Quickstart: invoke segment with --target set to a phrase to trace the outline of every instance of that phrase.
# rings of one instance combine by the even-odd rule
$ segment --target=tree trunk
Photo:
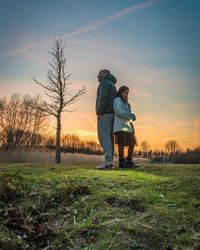
[[[55,163],[60,163],[61,161],[60,142],[61,126],[61,114],[58,114],[57,119],[57,125],[56,140],[56,149],[55,154],[56,152],[55,159]]]

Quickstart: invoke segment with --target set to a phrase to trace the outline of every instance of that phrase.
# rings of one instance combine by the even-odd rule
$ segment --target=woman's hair
[[[98,75],[99,77],[99,81],[103,80],[105,77],[108,77],[106,76],[110,74],[110,71],[106,69],[102,69],[102,71],[101,69]]]
[[[121,86],[118,90],[116,94],[116,97],[120,97],[123,102],[125,102],[122,97],[122,93],[126,90],[130,91],[128,90],[130,89],[126,86]],[[127,100],[127,102],[128,104],[131,109],[131,106]]]

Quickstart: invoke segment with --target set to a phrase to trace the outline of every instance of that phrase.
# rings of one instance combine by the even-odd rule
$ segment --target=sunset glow
[[[47,72],[49,67],[47,63],[53,36],[63,39],[66,46],[65,51],[67,62],[67,72],[72,73],[70,87],[71,92],[85,86],[87,90],[87,94],[79,98],[72,108],[78,111],[70,113],[64,113],[62,119],[62,133],[71,134],[76,134],[82,138],[97,140],[95,107],[96,91],[98,85],[97,78],[98,71],[103,68],[107,68],[118,78],[117,89],[122,85],[126,85],[130,87],[129,100],[137,119],[135,123],[136,134],[139,142],[147,140],[153,149],[161,149],[168,140],[176,139],[183,149],[200,145],[200,47],[199,14],[200,4],[198,0],[189,1],[185,0],[157,0],[91,1],[62,1],[58,4],[54,1],[28,1],[5,1],[1,4],[0,17],[1,21],[0,38],[0,97],[5,96],[9,98],[12,94],[17,93],[33,95],[38,94],[44,97],[43,89],[35,85],[31,79],[34,75],[41,81],[46,81]],[[55,129],[54,119],[52,118],[49,126],[50,132]]]

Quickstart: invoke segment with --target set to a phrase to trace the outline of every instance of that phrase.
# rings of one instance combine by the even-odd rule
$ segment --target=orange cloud
[[[193,105],[193,103],[176,103],[175,106],[175,108],[179,110],[191,108]]]
[[[194,123],[194,146],[199,146],[200,144],[200,115],[196,117]]]

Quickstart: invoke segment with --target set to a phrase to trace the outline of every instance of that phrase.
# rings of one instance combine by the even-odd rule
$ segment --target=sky
[[[45,99],[44,90],[36,85],[31,78],[35,76],[39,81],[46,82],[47,71],[49,67],[46,61],[50,59],[49,53],[54,36],[63,39],[65,46],[65,55],[67,59],[66,70],[71,75],[70,82],[71,82],[70,91],[75,92],[84,85],[87,90],[87,94],[79,98],[78,102],[72,107],[78,110],[72,113],[64,113],[62,119],[62,133],[75,133],[85,139],[97,139],[95,107],[96,91],[98,85],[97,78],[98,71],[103,68],[108,68],[118,79],[116,86],[126,85],[130,88],[129,99],[137,119],[134,124],[138,141],[147,140],[153,149],[161,149],[168,140],[177,140],[183,149],[200,145],[200,31],[199,27],[200,21],[200,0],[194,0],[97,0],[53,0],[40,1],[36,0],[0,0],[0,98],[5,96],[8,98],[15,93],[34,95],[39,94]],[[50,129],[55,130],[55,124],[51,118]]]

